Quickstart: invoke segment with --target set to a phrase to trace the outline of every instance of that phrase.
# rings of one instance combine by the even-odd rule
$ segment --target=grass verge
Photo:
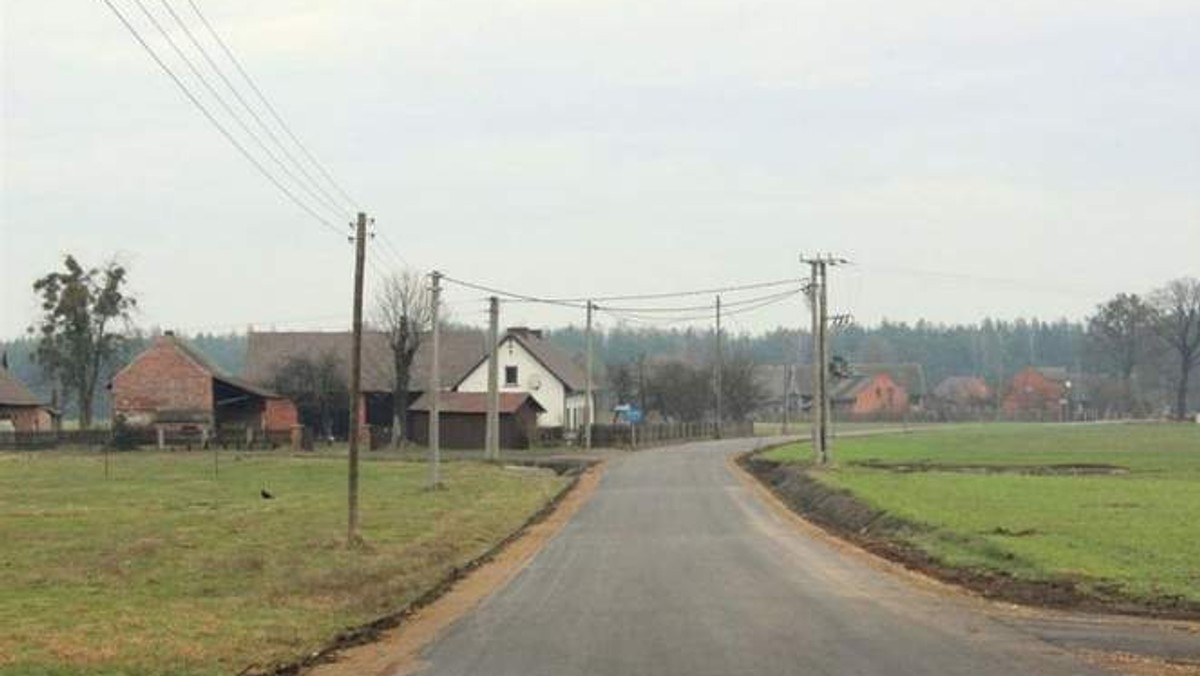
[[[1089,602],[1125,611],[1138,610],[1169,615],[1200,616],[1200,538],[1195,538],[1195,524],[1200,522],[1200,427],[1181,425],[1098,425],[1080,426],[991,424],[886,436],[840,439],[835,450],[836,466],[817,469],[808,464],[810,449],[796,444],[766,452],[761,459],[793,466],[816,485],[806,487],[798,478],[792,490],[823,495],[805,508],[810,512],[839,502],[832,495],[851,496],[858,507],[844,506],[827,517],[852,523],[845,531],[885,541],[872,543],[911,563],[916,552],[934,572],[960,582],[983,581],[983,591],[1006,597],[996,580],[1028,583],[1021,601],[1068,605]]]
[[[515,471],[478,463],[448,463],[444,469],[445,491],[426,491],[427,467],[407,462],[363,462],[361,474],[364,549],[345,549],[345,467],[343,459],[258,453],[224,455],[219,476],[215,476],[210,454],[114,454],[111,480],[104,480],[102,460],[91,453],[0,454],[0,543],[0,673],[43,674],[215,674],[290,662],[323,646],[343,631],[397,611],[460,567],[490,550],[559,492],[568,480],[549,472]],[[275,499],[259,497],[266,488]]]

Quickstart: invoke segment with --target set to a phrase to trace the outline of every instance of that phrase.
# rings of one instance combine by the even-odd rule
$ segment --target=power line
[[[635,312],[623,311],[615,311],[611,308],[599,306],[601,310],[618,319],[623,319],[641,323],[663,325],[679,324],[711,320],[714,316],[710,313],[673,317],[647,316]],[[728,317],[753,312],[763,308],[783,301],[802,292],[798,289],[794,289],[779,293],[755,299],[753,304],[734,310],[726,312],[724,308],[728,303],[722,302],[722,315]]]
[[[712,309],[712,303],[698,305],[667,307],[632,307],[596,306],[610,311],[640,313],[659,313],[682,312]],[[723,308],[728,308],[754,304],[756,302],[788,295],[800,291],[798,289],[787,291],[782,294],[776,293],[733,301],[722,301]]]
[[[586,306],[573,302],[556,299],[531,296],[508,291],[497,288],[458,279],[443,275],[442,280],[460,286],[516,300],[560,306],[586,310]]]
[[[288,199],[320,223],[341,236],[343,232],[333,225],[329,220],[322,216],[301,200],[272,174],[228,131],[161,58],[123,14],[113,4],[110,0],[102,0],[155,62],[180,89],[188,99],[223,136],[269,181],[286,195]]]
[[[357,211],[358,202],[351,197],[332,176],[328,170],[314,156],[300,140],[248,73],[226,43],[214,29],[202,12],[194,0],[188,0],[189,4],[209,33],[217,43],[280,127],[301,152],[334,189],[353,207],[352,211]]]
[[[182,29],[188,39],[212,70],[225,85],[250,116],[275,144],[293,167],[297,170],[320,195],[320,201],[335,213],[354,213],[354,208],[346,209],[335,200],[296,159],[273,131],[250,105],[190,29],[167,0],[161,0],[162,4],[178,26]],[[310,191],[310,195],[317,196]]]
[[[609,301],[649,300],[718,294],[804,283],[806,278],[791,278],[780,280],[686,291],[655,293],[635,295],[621,295],[599,296],[588,298],[564,298],[556,299],[565,302],[577,302],[590,300],[598,302]]]
[[[217,91],[194,63],[183,51],[142,0],[133,0],[142,12],[203,87],[238,126],[283,172],[294,183],[307,193],[312,200],[340,218],[346,214],[336,208],[332,208],[321,200],[320,196],[298,178],[245,122],[242,118]]]

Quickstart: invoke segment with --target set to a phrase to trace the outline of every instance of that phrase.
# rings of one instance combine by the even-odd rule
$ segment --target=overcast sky
[[[1078,318],[1116,291],[1145,291],[1175,276],[1200,275],[1200,2],[1136,0],[881,1],[611,0],[266,1],[196,0],[293,128],[411,265],[531,294],[577,296],[681,290],[801,276],[801,252],[832,251],[855,262],[831,274],[835,304],[867,324],[882,318],[963,322],[992,317]],[[159,69],[100,0],[3,0],[3,202],[0,211],[0,336],[19,335],[36,315],[30,283],[70,252],[93,265],[115,255],[130,267],[141,324],[188,331],[347,326],[352,270],[351,245],[290,203],[224,140]],[[804,323],[804,305],[794,300],[728,319],[735,330]],[[504,324],[558,325],[583,320],[579,312],[524,304],[504,307]],[[131,0],[114,0],[182,78],[189,74]],[[481,292],[450,290],[455,318],[482,322]],[[378,238],[369,283],[398,258]],[[169,0],[182,17],[201,30],[186,0]],[[170,29],[163,0],[143,0]]]

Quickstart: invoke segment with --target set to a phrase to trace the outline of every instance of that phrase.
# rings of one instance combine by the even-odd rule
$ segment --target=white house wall
[[[582,423],[586,397],[581,393],[569,394],[562,382],[536,359],[519,342],[507,337],[499,346],[498,371],[500,392],[528,392],[546,411],[538,415],[538,425],[544,427],[572,427]],[[465,377],[456,389],[462,392],[486,392],[488,367],[486,360]],[[516,366],[518,378],[515,386],[505,385],[505,371],[508,366]]]

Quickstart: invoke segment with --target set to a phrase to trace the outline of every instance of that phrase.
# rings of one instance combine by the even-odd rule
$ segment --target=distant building
[[[951,376],[944,379],[933,389],[931,407],[941,414],[953,416],[958,415],[977,415],[986,411],[992,406],[993,398],[991,390],[983,379],[975,376]]]
[[[1002,402],[1002,410],[1007,417],[1016,419],[1037,420],[1071,420],[1073,408],[1082,406],[1082,393],[1078,385],[1078,378],[1073,380],[1067,369],[1060,367],[1031,367],[1019,371],[1010,381]]]
[[[439,417],[440,447],[451,449],[477,449],[485,447],[487,394],[476,392],[441,392]],[[538,416],[546,411],[528,392],[501,392],[499,399],[499,447],[510,449],[526,449],[536,442],[538,433]],[[426,393],[410,407],[410,438],[417,443],[427,445],[429,441],[429,411],[432,403],[431,394]]]
[[[55,429],[58,412],[42,402],[19,380],[6,369],[0,366],[0,422],[8,423],[0,427],[0,431],[11,424],[11,431],[26,432],[51,431]]]
[[[544,339],[541,332],[522,327],[509,328],[501,339],[497,349],[500,392],[529,392],[545,412],[538,416],[538,424],[543,427],[563,427],[572,431],[583,425],[586,400],[586,370],[567,353],[552,343]],[[460,392],[487,392],[487,367],[486,355],[481,354],[477,363],[460,378],[453,389]]]
[[[922,407],[926,399],[924,372],[920,364],[912,363],[894,364],[851,364],[848,376],[840,378],[830,376],[829,391],[835,412],[861,417],[885,417],[905,414]],[[807,364],[789,366],[767,365],[760,368],[757,376],[766,394],[765,410],[775,413],[781,412],[785,400],[789,403],[792,412],[807,411],[810,407],[814,387],[812,366]]]
[[[291,401],[265,388],[226,373],[171,331],[153,340],[148,347],[115,375],[110,382],[114,415],[123,417],[129,425],[162,427],[169,430],[214,432],[230,429],[248,429],[266,431],[285,431],[298,424],[296,408]]]

